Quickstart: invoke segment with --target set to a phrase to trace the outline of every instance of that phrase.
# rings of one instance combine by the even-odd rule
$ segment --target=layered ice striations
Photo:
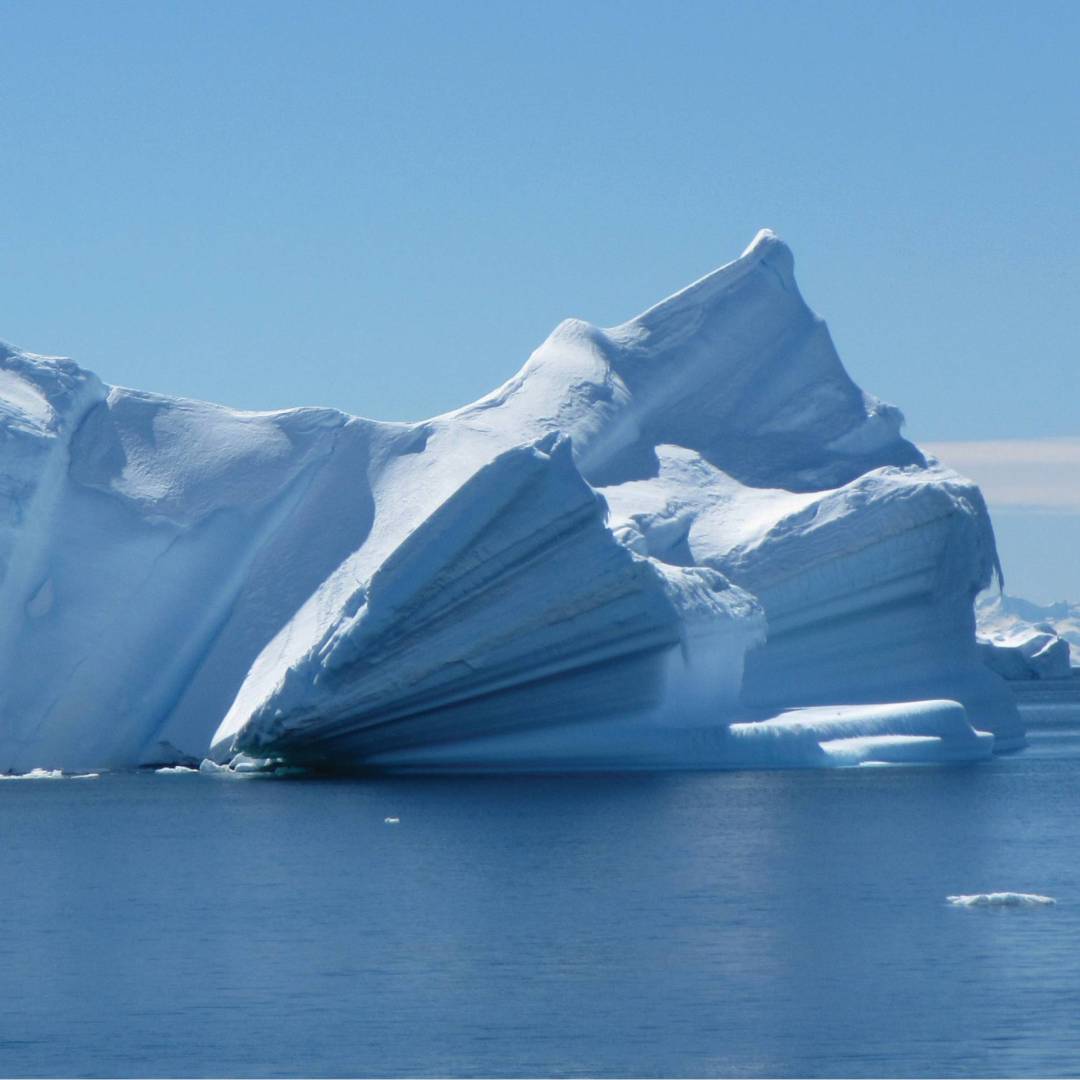
[[[605,526],[603,503],[574,467],[569,439],[552,434],[534,445],[509,449],[484,466],[407,536],[371,576],[344,598],[339,616],[323,628],[316,643],[251,712],[241,696],[218,734],[218,742],[235,733],[246,752],[330,765],[343,760],[396,761],[422,747],[538,729],[569,739],[582,724],[614,725],[641,714],[659,714],[670,696],[695,696],[729,709],[736,706],[742,654],[760,634],[761,617],[753,600],[712,569],[667,567],[619,546]]]
[[[256,414],[107,387],[69,361],[0,352],[0,724],[0,771],[188,764],[191,757],[263,759],[335,769],[490,770],[795,766],[976,759],[1023,740],[1015,706],[1000,682],[978,659],[972,601],[996,569],[992,529],[977,488],[931,461],[900,436],[901,414],[859,390],[844,371],[825,327],[798,295],[788,247],[764,231],[740,258],[627,323],[605,331],[574,319],[562,324],[509,382],[472,406],[417,424],[381,424],[318,408]]]

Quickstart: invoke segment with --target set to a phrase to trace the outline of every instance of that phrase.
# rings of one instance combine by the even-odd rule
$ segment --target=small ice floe
[[[255,767],[250,759],[238,761],[234,760],[227,763],[217,763],[208,758],[202,760],[198,769],[199,773],[223,779],[250,779],[265,775],[265,772]]]
[[[388,817],[390,816],[384,818],[384,823],[390,825],[395,825],[401,822],[399,817]]]
[[[66,774],[60,769],[50,770],[42,768],[36,768],[26,773],[20,774],[0,774],[0,780],[41,780],[74,779],[89,779],[98,778],[100,774],[96,772],[77,774]]]
[[[961,907],[1014,907],[1054,905],[1057,901],[1051,897],[1043,895],[1014,892],[995,892],[978,894],[948,896],[947,900],[950,905]]]
[[[215,762],[209,758],[203,759],[197,771],[203,774],[230,779],[276,778],[308,775],[308,770],[302,767],[286,765],[274,758],[253,758],[239,753],[228,762],[223,764]],[[188,771],[181,767],[156,771]]]
[[[200,770],[196,768],[179,765],[167,766],[157,768],[153,771],[157,774],[175,775],[188,774],[198,774]]]

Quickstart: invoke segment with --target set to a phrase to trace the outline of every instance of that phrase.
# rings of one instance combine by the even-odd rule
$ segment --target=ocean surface
[[[1080,1074],[1080,710],[1047,708],[1036,715],[1029,749],[982,765],[779,772],[443,779],[276,780],[152,774],[0,783],[0,1075],[254,1075],[1059,1076]],[[959,910],[946,904],[948,894],[1009,890],[1049,894],[1056,907]]]

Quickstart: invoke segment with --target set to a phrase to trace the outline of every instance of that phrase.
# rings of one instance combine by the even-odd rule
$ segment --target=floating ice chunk
[[[200,763],[198,773],[224,779],[248,778],[257,774],[250,772],[239,772],[229,763],[219,764],[207,758]]]
[[[242,774],[264,773],[272,770],[273,764],[269,759],[248,757],[244,755],[236,755],[231,764],[232,771]]]
[[[169,774],[173,775],[188,774],[198,774],[200,769],[183,766],[167,766],[158,768],[153,771],[157,774]]]
[[[994,892],[977,894],[948,896],[947,900],[950,905],[961,907],[1004,907],[1043,906],[1056,904],[1056,900],[1051,897],[1038,894],[1032,894],[1013,892]]]
[[[765,721],[733,724],[728,730],[732,738],[729,754],[741,764],[770,767],[815,766],[851,767],[869,763],[922,764],[980,760],[992,754],[994,737],[973,727],[965,709],[955,700],[927,700],[894,703],[805,707],[789,710]]]
[[[387,817],[384,819],[384,823],[390,825],[397,824],[400,822],[400,818],[396,817]]]
[[[265,773],[272,767],[269,759],[257,759],[241,754],[236,756],[224,763],[217,763],[206,757],[200,764],[198,772],[211,775],[251,775]]]
[[[240,754],[225,763],[217,763],[208,758],[203,760],[197,770],[190,770],[180,766],[159,769],[155,772],[176,773],[194,771],[207,775],[232,779],[275,778],[307,775],[309,771],[305,767],[285,764],[276,759],[266,758],[255,758]]]
[[[100,774],[95,772],[72,774],[65,774],[61,769],[52,769],[36,768],[26,773],[16,773],[0,774],[0,780],[38,780],[73,779],[89,779],[98,778]]]

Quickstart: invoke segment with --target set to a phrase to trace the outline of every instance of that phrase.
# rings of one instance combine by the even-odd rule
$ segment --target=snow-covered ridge
[[[460,769],[717,767],[975,758],[1023,739],[1012,698],[977,659],[972,601],[997,566],[991,527],[977,487],[926,459],[900,435],[900,412],[862,392],[846,374],[824,325],[798,295],[790,249],[765,230],[738,259],[623,325],[605,331],[575,319],[562,323],[510,381],[473,405],[418,424],[385,424],[316,408],[257,414],[109,387],[68,361],[0,350],[0,769],[124,767],[239,754],[333,768]]]

